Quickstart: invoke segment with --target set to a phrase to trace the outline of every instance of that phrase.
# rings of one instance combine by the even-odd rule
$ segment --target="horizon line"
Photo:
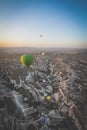
[[[45,49],[87,49],[86,47],[38,47],[34,46],[36,47],[30,46],[1,46],[0,49],[5,48],[35,48],[40,49],[38,48]]]

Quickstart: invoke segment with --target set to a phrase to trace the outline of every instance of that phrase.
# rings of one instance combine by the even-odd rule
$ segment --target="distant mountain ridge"
[[[83,48],[46,48],[32,47],[3,47],[1,48],[0,49],[0,53],[5,53],[14,54],[12,53],[16,54],[17,52],[17,54],[26,53],[35,53],[36,52],[37,53],[45,51],[46,52],[55,52],[53,51],[58,52],[63,52],[64,53],[65,52],[67,53],[70,52],[68,53],[73,52],[81,52],[79,53],[83,52],[87,52],[87,49]]]

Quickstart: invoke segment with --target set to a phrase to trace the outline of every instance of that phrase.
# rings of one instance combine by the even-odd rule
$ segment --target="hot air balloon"
[[[51,100],[51,96],[47,96],[46,98],[48,102],[49,101]]]
[[[40,35],[41,38],[43,35]]]
[[[27,67],[28,67],[32,64],[34,60],[34,56],[33,55],[25,54],[26,55],[22,55],[20,60],[22,64],[26,66]]]
[[[46,55],[44,54],[46,53],[42,52],[42,56]]]
[[[41,117],[40,121],[41,123],[45,123],[46,120],[45,117]]]

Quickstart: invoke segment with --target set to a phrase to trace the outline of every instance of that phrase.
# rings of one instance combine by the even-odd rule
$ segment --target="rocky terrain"
[[[41,55],[41,53],[35,53],[34,51],[35,60],[33,64],[31,65],[29,69],[23,66],[20,62],[20,58],[21,54],[2,54],[0,57],[0,130],[87,130],[87,75],[87,53],[82,51],[75,52],[77,51],[56,52],[52,51],[54,52],[45,52],[44,56]]]

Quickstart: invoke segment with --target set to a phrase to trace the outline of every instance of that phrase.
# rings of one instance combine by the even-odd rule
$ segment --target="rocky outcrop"
[[[9,63],[7,67],[5,64],[6,70],[4,71],[2,66],[2,69],[1,67],[0,84],[0,130],[32,130],[58,130],[56,129],[65,130],[86,130],[87,126],[86,123],[87,121],[85,117],[86,113],[87,105],[86,98],[87,98],[86,94],[87,90],[86,85],[87,87],[87,82],[86,78],[87,74],[87,66],[84,64],[82,58],[80,61],[76,59],[76,56],[61,54],[52,54],[54,55],[48,54],[48,55],[43,57],[44,56],[37,55],[35,63],[32,66],[29,71],[25,74],[17,72],[17,74],[15,77],[15,67],[13,66],[20,66],[18,69],[22,71],[22,68],[24,71],[24,69],[21,65],[11,64]],[[14,71],[10,73],[9,64]],[[14,59],[12,63],[16,62]],[[7,61],[10,59],[6,60]]]

